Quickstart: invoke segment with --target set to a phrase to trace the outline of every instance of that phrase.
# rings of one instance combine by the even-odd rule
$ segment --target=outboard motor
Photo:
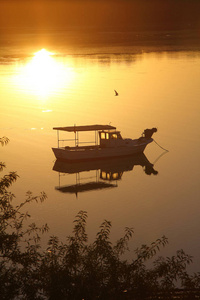
[[[154,128],[150,129],[145,129],[143,133],[143,136],[146,138],[151,138],[153,134],[153,133],[157,132],[157,128]]]

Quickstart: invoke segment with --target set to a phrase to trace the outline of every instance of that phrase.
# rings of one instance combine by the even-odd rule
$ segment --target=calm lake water
[[[130,244],[129,258],[134,256],[133,249],[145,243],[150,243],[165,234],[169,239],[169,245],[159,254],[169,256],[175,254],[176,250],[183,248],[186,252],[194,256],[192,271],[200,271],[199,241],[200,215],[200,192],[199,188],[200,166],[199,152],[200,142],[200,87],[199,83],[200,73],[200,52],[191,50],[180,51],[152,51],[137,51],[129,46],[106,48],[107,47],[83,48],[80,52],[74,48],[50,46],[45,48],[40,45],[8,46],[0,48],[0,89],[1,99],[0,126],[1,136],[7,136],[11,142],[1,149],[1,161],[6,162],[7,167],[6,172],[16,171],[20,177],[11,189],[16,196],[15,202],[18,203],[24,199],[27,191],[32,191],[35,196],[44,190],[47,194],[47,200],[41,204],[32,204],[27,208],[36,224],[48,223],[51,235],[57,235],[62,240],[72,232],[74,216],[82,209],[88,212],[87,228],[90,241],[92,241],[101,223],[105,219],[112,221],[112,241],[122,237],[125,227],[133,227],[135,232],[134,237]],[[145,157],[153,164],[158,174],[147,175],[143,166],[133,160],[113,162],[114,168],[120,164],[121,180],[109,182],[114,186],[108,188],[77,193],[64,193],[57,187],[75,184],[78,179],[76,174],[59,173],[59,166],[53,171],[55,160],[51,147],[57,146],[57,134],[52,128],[56,126],[68,126],[75,125],[111,124],[121,131],[123,137],[138,138],[145,128],[157,127],[158,131],[154,136],[156,142],[170,152],[166,153],[154,142],[145,149]],[[78,173],[82,183],[98,180],[100,173],[99,166],[98,171],[94,170]],[[114,89],[118,90],[119,96],[115,98]]]

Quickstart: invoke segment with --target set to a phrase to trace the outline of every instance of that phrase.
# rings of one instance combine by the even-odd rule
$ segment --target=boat
[[[89,125],[79,126],[73,125],[75,126],[61,127],[55,127],[52,129],[57,130],[58,146],[53,148],[52,149],[56,158],[64,160],[71,162],[76,162],[92,160],[97,160],[113,158],[117,158],[125,156],[129,156],[135,154],[143,153],[147,145],[153,141],[152,137],[153,133],[157,132],[157,128],[145,129],[141,136],[138,139],[122,138],[120,131],[116,130],[116,127],[109,125]],[[93,142],[88,145],[82,145],[83,142],[79,142],[79,136],[80,132],[90,132],[94,132],[95,138]],[[75,134],[75,138],[73,140],[75,144],[72,146],[67,145],[65,146],[60,146],[61,142],[72,141],[71,139],[66,140],[60,138],[60,131],[70,132]]]

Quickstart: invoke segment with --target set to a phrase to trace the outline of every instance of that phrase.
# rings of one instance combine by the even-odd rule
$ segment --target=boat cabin
[[[114,131],[102,130],[104,131],[99,131],[100,147],[112,147],[119,144],[119,143],[122,139],[122,137],[120,131]]]

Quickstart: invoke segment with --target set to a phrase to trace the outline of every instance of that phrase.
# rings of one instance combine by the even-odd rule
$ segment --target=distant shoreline
[[[110,30],[104,31],[91,31],[84,30],[80,31],[76,30],[46,30],[30,31],[26,29],[15,32],[15,34],[11,31],[1,36],[0,43],[0,55],[12,56],[25,55],[30,52],[30,49],[38,49],[42,48],[53,49],[58,53],[72,55],[103,54],[130,54],[146,52],[185,51],[200,51],[200,39],[196,30],[157,31],[134,31],[118,32]]]

